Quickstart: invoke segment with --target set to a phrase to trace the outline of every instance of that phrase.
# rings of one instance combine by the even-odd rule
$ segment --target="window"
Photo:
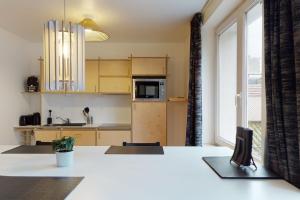
[[[219,34],[218,45],[218,55],[219,86],[218,84],[219,92],[218,107],[219,117],[218,121],[219,123],[218,127],[219,131],[219,139],[226,143],[233,144],[235,143],[236,127],[236,105],[237,77],[237,24],[235,23],[226,29],[226,30]]]
[[[262,3],[259,1],[247,1],[242,5],[231,15],[226,18],[217,28],[218,61],[217,70],[218,81],[217,86],[217,118],[216,143],[220,145],[225,145],[233,148],[235,144],[236,126],[248,127],[253,130],[254,134],[253,141],[253,156],[258,159],[262,158],[263,137],[265,125],[265,104],[263,96],[264,92],[263,61],[263,28]]]
[[[262,142],[262,53],[263,36],[262,13],[262,3],[258,3],[250,9],[246,14],[246,57],[247,79],[247,126],[252,129],[254,134],[253,141],[253,152],[261,156]]]

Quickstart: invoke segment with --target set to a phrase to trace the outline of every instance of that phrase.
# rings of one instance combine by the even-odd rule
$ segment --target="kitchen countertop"
[[[74,146],[74,162],[73,166],[59,168],[55,166],[55,154],[0,154],[0,175],[13,176],[56,176],[84,177],[81,183],[67,196],[67,200],[97,199],[110,200],[130,199],[135,200],[164,200],[168,199],[177,200],[181,200],[185,199],[192,200],[206,199],[217,200],[229,199],[232,200],[246,200],[265,199],[280,200],[284,199],[291,200],[299,200],[299,190],[284,180],[238,180],[221,179],[202,159],[203,156],[227,156],[232,155],[232,150],[225,147],[164,147],[165,155],[108,155],[104,154],[108,147],[90,147]],[[14,146],[0,146],[0,152],[13,148]]]
[[[44,125],[38,126],[30,126],[32,125],[26,126],[15,126],[14,128],[17,130],[23,131],[40,130],[59,129],[87,129],[106,130],[131,130],[131,124],[119,123],[105,123],[101,124],[90,124],[82,126],[48,126]]]

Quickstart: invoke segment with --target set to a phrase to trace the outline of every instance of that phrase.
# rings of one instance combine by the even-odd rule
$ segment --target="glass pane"
[[[235,23],[223,32],[219,37],[219,47],[218,51],[219,55],[219,135],[221,139],[233,144],[235,143],[236,127],[236,103],[235,103],[237,87],[237,24]]]
[[[253,153],[261,155],[262,135],[261,117],[262,111],[261,107],[262,99],[261,94],[262,96],[262,34],[263,36],[262,27],[262,5],[263,4],[259,3],[249,10],[246,15],[246,36],[247,34],[246,43],[246,53],[248,78],[247,95],[247,111],[248,127],[253,130],[254,134],[253,141]]]

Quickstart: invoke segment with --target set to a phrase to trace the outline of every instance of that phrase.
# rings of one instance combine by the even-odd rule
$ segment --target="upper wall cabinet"
[[[132,75],[135,76],[166,76],[167,72],[167,57],[152,57],[154,58],[148,57],[132,57]]]
[[[86,60],[85,70],[85,92],[90,93],[97,93],[99,90],[98,73],[99,75],[99,64],[98,60]]]
[[[114,59],[108,60],[107,59],[105,60],[101,59],[100,62],[100,77],[131,77],[131,61],[127,59],[121,60],[123,59],[115,60]]]
[[[105,94],[130,94],[131,92],[131,60],[125,59],[114,59],[108,60],[106,59],[102,60],[101,58],[100,62],[99,81],[100,88],[99,92]]]

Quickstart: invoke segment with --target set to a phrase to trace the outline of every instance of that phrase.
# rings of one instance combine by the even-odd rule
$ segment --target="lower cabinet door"
[[[129,131],[118,131],[112,130],[114,131],[98,131],[97,134],[97,145],[100,146],[108,146],[112,145],[117,146],[122,146],[122,143],[125,142],[131,142],[131,132]]]
[[[160,144],[164,146],[167,144],[166,141],[166,102],[132,102],[132,137],[134,143],[147,143],[160,142]]]
[[[60,130],[36,130],[35,129],[34,134],[35,141],[48,142],[52,142],[52,141],[57,139],[60,138]]]
[[[74,137],[75,141],[75,145],[78,146],[95,146],[96,144],[96,131],[87,131],[69,130],[63,130],[61,133],[61,137],[65,137],[63,136],[70,137]]]

